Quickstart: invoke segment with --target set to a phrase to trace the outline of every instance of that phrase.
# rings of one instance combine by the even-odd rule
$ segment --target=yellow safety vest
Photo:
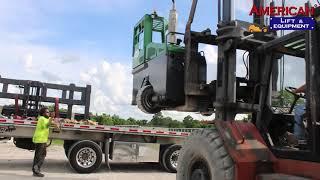
[[[49,132],[49,126],[50,128],[49,122],[49,118],[47,118],[43,116],[39,116],[38,119],[37,124],[33,137],[33,143],[46,143],[48,142]]]

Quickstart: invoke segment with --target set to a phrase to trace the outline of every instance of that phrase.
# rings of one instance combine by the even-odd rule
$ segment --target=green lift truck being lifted
[[[193,64],[188,66],[192,73],[188,77],[192,79],[188,81],[193,83],[185,84],[185,60],[185,48],[182,44],[183,40],[175,37],[185,35],[181,33],[175,32],[176,27],[175,23],[176,21],[175,6],[173,2],[173,7],[170,13],[170,19],[169,24],[165,18],[158,16],[156,12],[150,14],[146,14],[137,24],[134,29],[133,44],[133,94],[132,105],[137,105],[143,112],[152,114],[163,110],[194,111],[206,112],[210,109],[210,105],[209,101],[203,101],[199,96],[203,96],[204,100],[208,100],[209,89],[207,83],[206,74],[207,64],[203,53],[197,53],[194,59]],[[188,86],[189,91],[185,91],[185,85]],[[203,84],[203,88],[197,88],[201,86]],[[197,99],[193,98],[195,96],[199,97]]]

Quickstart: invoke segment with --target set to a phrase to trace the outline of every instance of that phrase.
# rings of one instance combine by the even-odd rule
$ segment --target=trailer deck
[[[137,136],[149,136],[158,137],[157,143],[162,141],[167,138],[166,143],[170,143],[181,144],[182,140],[190,134],[189,132],[180,132],[184,130],[169,131],[171,130],[168,128],[140,127],[133,128],[125,127],[110,126],[100,125],[92,125],[72,124],[62,123],[59,130],[51,127],[49,139],[75,140],[87,140],[98,141],[102,142],[107,135],[113,135],[114,137],[126,135],[128,136],[132,136],[133,141],[137,141]],[[31,138],[33,135],[34,129],[38,121],[25,120],[13,119],[0,118],[0,136],[5,137],[27,138]],[[121,140],[121,137],[116,139]]]

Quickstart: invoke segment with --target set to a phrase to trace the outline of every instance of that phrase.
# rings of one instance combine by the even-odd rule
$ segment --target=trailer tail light
[[[89,126],[87,126],[81,125],[80,128],[86,128],[86,129],[91,127]]]
[[[119,128],[111,128],[111,130],[115,131],[119,131]]]
[[[21,120],[14,120],[14,123],[17,124],[24,124],[25,121]]]
[[[64,124],[64,127],[74,127],[74,125],[72,124]]]

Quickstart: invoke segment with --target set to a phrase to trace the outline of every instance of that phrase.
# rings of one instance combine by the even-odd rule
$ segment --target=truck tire
[[[163,169],[166,169],[163,164],[162,159],[162,155],[163,157],[164,152],[168,146],[171,146],[169,145],[160,145],[159,159],[159,163]]]
[[[181,146],[179,145],[171,145],[171,146],[167,148],[164,152],[162,156],[162,165],[165,169],[167,172],[176,173],[177,171],[178,158],[180,153]]]
[[[64,146],[63,144],[64,148],[65,155],[69,160],[69,156],[68,158],[69,151],[71,147],[76,141],[68,140],[64,140]]]
[[[204,129],[204,130],[193,132],[191,136],[189,136],[182,148],[180,154],[178,163],[178,167],[177,180],[233,180],[235,176],[235,165],[233,161],[228,152],[224,146],[223,141],[217,129]]]
[[[149,114],[153,114],[157,113],[161,111],[161,108],[157,107],[153,101],[152,103],[152,97],[154,94],[153,88],[151,85],[147,85],[143,87],[138,91],[136,98],[137,96],[137,105],[140,110],[144,112]]]
[[[100,167],[102,161],[102,157],[103,155],[102,150],[98,144],[92,141],[86,140],[82,141],[79,141],[73,144],[69,151],[68,156],[70,165],[76,172],[81,173],[90,173],[96,170]]]

